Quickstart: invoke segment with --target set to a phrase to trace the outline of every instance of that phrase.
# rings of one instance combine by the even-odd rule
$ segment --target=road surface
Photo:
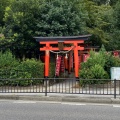
[[[29,101],[11,100],[0,100],[0,120],[120,120],[120,105],[104,104],[78,103],[68,103],[62,102],[64,103],[56,102],[47,102],[33,101]]]

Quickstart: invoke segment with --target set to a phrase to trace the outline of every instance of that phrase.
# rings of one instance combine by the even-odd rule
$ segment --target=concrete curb
[[[119,98],[115,99],[111,98],[112,102],[112,104],[120,104],[120,99]]]
[[[93,97],[95,98],[89,97],[84,97],[86,98],[82,97],[83,98],[80,97],[78,98],[64,98],[61,100],[68,102],[66,101],[73,102],[81,102],[94,103],[105,103],[109,104],[112,103],[111,99],[109,98],[101,98]]]
[[[95,103],[110,104],[120,104],[120,100],[118,97],[117,99],[111,98],[106,97],[108,98],[103,97],[105,98],[101,97],[85,97],[81,96],[83,97],[73,96],[47,96],[31,95],[0,95],[0,99],[16,100],[24,100],[39,101],[49,101],[64,102],[77,102],[81,103],[79,102]]]

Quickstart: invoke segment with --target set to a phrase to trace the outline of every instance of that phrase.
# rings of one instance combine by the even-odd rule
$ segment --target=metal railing
[[[47,96],[47,93],[56,93],[73,94],[82,94],[99,95],[113,95],[115,99],[118,96],[120,96],[120,80],[100,79],[84,79],[66,78],[31,78],[27,79],[23,78],[18,78],[20,79],[0,79],[0,93],[45,93],[45,96]]]

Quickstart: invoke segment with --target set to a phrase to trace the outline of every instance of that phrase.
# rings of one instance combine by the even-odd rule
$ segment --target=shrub
[[[14,67],[16,67],[19,63],[19,61],[14,57],[10,51],[5,51],[7,52],[2,53],[4,52],[0,52],[0,70],[7,69],[14,69]]]
[[[102,66],[101,66],[97,64],[95,64],[95,65],[91,67],[88,69],[83,69],[80,74],[81,74],[81,78],[86,79],[93,79],[93,80],[82,80],[80,82],[81,85],[89,84],[93,84],[104,83],[107,81],[103,80],[99,80],[100,79],[108,79],[109,77],[107,73]],[[94,80],[94,79],[97,79],[98,79],[98,80]]]
[[[93,77],[93,75],[89,68],[82,68],[84,69],[80,70],[79,74],[80,78],[85,79],[92,79]]]
[[[83,77],[88,76],[85,78],[92,78],[93,76],[94,75],[90,75],[93,73],[90,72],[91,66],[92,67],[96,65],[98,65],[104,68],[105,64],[105,62],[106,62],[103,54],[101,53],[97,53],[93,51],[90,52],[90,57],[88,58],[86,62],[81,63],[81,65],[80,76],[84,76],[81,74],[85,74],[85,73],[87,74]],[[88,73],[92,73],[90,74]]]
[[[102,66],[103,68],[105,64],[105,59],[103,54],[101,53],[99,53],[94,51],[90,51],[90,56],[87,61],[83,63],[82,67],[89,68],[94,65],[97,64]]]
[[[2,68],[0,71],[0,77],[3,78],[7,78],[8,80],[8,78],[12,79],[10,78],[15,79],[20,79],[24,78],[22,79],[35,78],[43,78],[44,76],[44,64],[39,61],[38,61],[34,59],[25,59],[27,60],[20,62],[22,63],[18,62],[20,63],[16,65],[18,66],[11,67],[11,69]],[[32,81],[34,80],[16,80],[14,81],[6,82],[6,85],[10,84],[12,85],[16,85],[25,86],[29,85],[33,83],[35,84],[36,82],[40,82],[38,83],[42,82],[41,80],[37,81],[38,80]]]
[[[114,57],[111,53],[107,53],[105,56],[106,60],[104,68],[107,73],[109,74],[109,79],[110,77],[110,68],[113,67],[120,67],[120,58],[116,57]]]
[[[25,61],[21,62],[21,64],[16,67],[18,68],[16,68],[18,71],[17,78],[43,78],[44,76],[44,64],[41,62],[34,59],[26,59]],[[23,80],[19,82],[19,85],[26,86],[32,84],[32,83],[35,84],[42,82],[42,80]]]
[[[118,57],[114,57],[110,52],[106,52],[105,48],[103,47],[105,46],[102,46],[99,52],[97,52],[91,51],[90,54],[90,58],[87,59],[89,60],[85,61],[87,62],[81,63],[81,69],[79,73],[80,77],[80,78],[85,79],[106,79],[110,78],[110,68],[113,67],[120,67],[120,58]],[[89,80],[83,81],[81,79],[81,84],[85,84],[87,83],[91,84],[96,83],[94,84],[99,83],[105,83],[102,81]]]
[[[10,78],[14,75],[15,77],[15,73],[13,73],[13,69],[15,69],[15,67],[19,64],[19,60],[16,59],[9,50],[4,52],[1,51],[0,54],[0,78]],[[0,85],[4,85],[3,80],[2,82],[1,80]]]
[[[50,76],[52,79],[55,75],[55,63],[50,63],[50,68],[49,73],[50,71]]]
[[[91,73],[93,74],[93,78],[96,79],[107,79],[108,78],[108,74],[107,73],[101,65],[96,64],[90,68]]]
[[[25,61],[21,62],[21,64],[17,66],[17,69],[18,71],[23,73],[24,76],[24,72],[31,74],[26,77],[29,78],[43,78],[44,76],[44,64],[40,61],[38,61],[34,59],[26,59]]]
[[[91,51],[90,54],[90,58],[87,58],[89,59],[85,62],[81,64],[81,69],[79,73],[81,79],[107,79],[109,78],[108,74],[105,70],[104,68],[106,61],[105,55],[103,53],[105,52],[101,51],[96,53],[97,52]],[[92,80],[81,80],[80,84],[96,84],[101,82],[101,83],[104,81]]]

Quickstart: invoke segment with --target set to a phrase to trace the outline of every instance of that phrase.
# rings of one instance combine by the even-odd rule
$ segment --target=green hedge
[[[99,52],[97,52],[91,51],[90,54],[90,58],[87,58],[89,59],[85,62],[81,63],[81,70],[79,72],[79,77],[82,79],[110,79],[110,68],[113,67],[120,67],[120,58],[116,57],[113,56],[110,52],[106,52],[104,48],[101,48]],[[94,81],[90,80],[81,80],[80,84],[82,85],[87,84],[91,84],[104,83],[104,81],[98,80],[97,81],[93,80]]]
[[[44,63],[41,62],[41,61],[34,59],[27,59],[23,61],[21,61],[15,58],[10,51],[6,51],[8,52],[0,52],[0,78],[5,79],[17,79],[14,81],[8,81],[4,82],[0,81],[0,85],[13,85],[26,86],[32,84],[42,83],[44,81],[42,80],[35,80],[29,79],[31,80],[26,80],[24,79],[34,78],[44,78]],[[53,78],[55,74],[55,63],[50,63],[50,76],[48,77],[52,78],[51,77]],[[22,79],[24,80],[16,80],[18,79]]]
[[[20,63],[15,67],[11,69],[8,69],[4,68],[0,70],[0,78],[7,79],[5,78],[9,79],[7,78],[14,79],[21,79],[20,80],[8,81],[5,83],[3,84],[9,85],[13,85],[26,86],[31,84],[35,84],[40,83],[43,81],[41,80],[24,80],[25,79],[32,78],[43,78],[44,76],[44,64],[39,61],[38,61],[34,59],[28,59]],[[23,81],[22,79],[22,77],[23,78]],[[0,84],[2,84],[1,82]]]
[[[50,63],[50,69],[49,73],[50,71],[50,76],[48,77],[53,78],[55,75],[55,63]]]
[[[16,68],[16,69],[26,73],[27,73],[29,74],[22,77],[29,78],[43,78],[44,76],[44,64],[40,61],[33,59],[26,59],[26,60],[20,63]]]
[[[27,59],[23,61],[21,61],[15,58],[10,51],[5,51],[7,52],[0,52],[0,75],[1,75],[0,77],[3,78],[28,78],[32,77],[30,78],[43,78],[44,76],[44,63],[42,63],[42,62],[35,59]],[[55,63],[50,63],[50,76],[48,77],[54,77],[55,75]]]
[[[110,69],[111,67],[115,67],[120,66],[120,59],[115,57],[110,53],[106,52],[105,49],[102,48],[99,52],[97,52],[91,51],[90,54],[90,59],[89,57],[87,61],[82,63],[81,65],[81,69],[79,73],[79,77],[82,79],[110,79]],[[91,81],[93,80],[85,80],[87,81],[81,80],[80,84],[82,85],[87,84],[91,84],[104,83],[104,81],[100,80],[94,81],[96,80]]]
[[[19,64],[19,60],[15,58],[9,50],[5,52],[2,52],[1,50],[0,55],[0,70],[9,69],[7,70],[12,69],[13,69]]]
[[[0,52],[0,78],[5,79],[10,79],[8,78],[16,79],[20,79],[24,78],[22,79],[33,78],[43,78],[44,76],[44,64],[40,61],[33,59],[27,59],[23,61],[20,62],[20,60],[16,59],[12,54],[10,51],[5,51],[7,52]],[[30,80],[17,80],[15,81],[8,81],[4,82],[0,81],[0,85],[4,85],[2,84],[9,85],[9,84],[16,85],[20,85],[25,86],[29,85],[33,83],[35,84],[37,82],[43,82],[41,81],[40,80],[35,82],[36,81]]]

